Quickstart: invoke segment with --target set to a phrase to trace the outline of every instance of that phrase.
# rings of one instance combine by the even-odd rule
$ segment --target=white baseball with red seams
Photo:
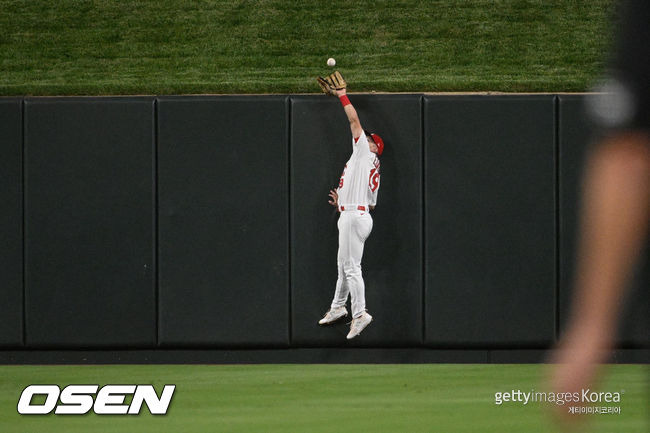
[[[365,286],[362,276],[361,261],[363,254],[364,244],[372,229],[373,221],[368,208],[376,205],[380,180],[380,162],[376,154],[370,151],[366,134],[362,134],[359,138],[353,141],[353,152],[342,173],[337,191],[339,207],[341,214],[338,223],[339,232],[338,275],[334,297],[331,305],[332,309],[345,306],[349,294],[351,296],[352,318],[359,318],[366,309],[365,300]]]

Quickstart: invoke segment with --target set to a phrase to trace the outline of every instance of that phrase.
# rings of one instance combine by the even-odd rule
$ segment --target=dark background
[[[47,360],[46,350],[65,361],[69,349],[83,354],[144,351],[150,354],[173,350],[184,361],[285,360],[319,362],[354,360],[356,352],[377,361],[505,362],[509,360],[538,361],[561,333],[569,306],[582,161],[592,135],[581,111],[586,95],[551,95],[350,95],[365,128],[381,134],[387,144],[381,165],[382,181],[372,234],[366,243],[363,265],[368,309],[376,321],[357,339],[346,342],[347,325],[320,328],[317,323],[329,306],[336,282],[337,214],[327,203],[327,191],[335,187],[352,146],[344,111],[333,97],[280,95],[254,96],[73,98],[0,98],[0,230],[1,248],[0,359],[8,363]],[[646,253],[636,276],[619,337],[619,347],[634,351],[633,360],[648,361],[648,270]],[[108,354],[107,362],[120,362],[128,358]]]

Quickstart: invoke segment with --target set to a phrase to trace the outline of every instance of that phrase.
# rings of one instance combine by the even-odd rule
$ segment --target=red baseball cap
[[[383,152],[384,148],[384,143],[381,137],[378,135],[374,133],[369,133],[369,134],[377,146],[378,149],[376,154],[380,156]]]

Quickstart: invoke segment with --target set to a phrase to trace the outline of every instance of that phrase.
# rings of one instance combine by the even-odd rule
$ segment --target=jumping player
[[[384,146],[383,140],[376,134],[367,132],[363,129],[356,111],[346,94],[346,83],[337,71],[328,78],[327,93],[338,96],[349,121],[353,139],[352,146],[352,154],[345,166],[337,189],[330,191],[330,204],[336,207],[341,214],[338,221],[339,239],[339,246],[337,258],[338,268],[338,277],[334,296],[330,308],[318,324],[327,325],[349,315],[345,305],[350,293],[353,320],[346,339],[351,339],[359,335],[372,321],[372,317],[366,310],[364,281],[362,275],[361,263],[365,241],[372,230],[373,221],[369,211],[375,208],[380,181],[380,162],[378,157],[382,154]],[[319,78],[319,83],[323,88],[323,82]]]

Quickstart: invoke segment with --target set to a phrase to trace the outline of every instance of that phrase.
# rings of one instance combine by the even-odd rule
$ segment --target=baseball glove
[[[345,80],[342,76],[339,71],[336,71],[331,74],[325,78],[321,77],[317,77],[317,81],[323,92],[330,95],[336,96],[336,91],[344,89],[348,86]]]

